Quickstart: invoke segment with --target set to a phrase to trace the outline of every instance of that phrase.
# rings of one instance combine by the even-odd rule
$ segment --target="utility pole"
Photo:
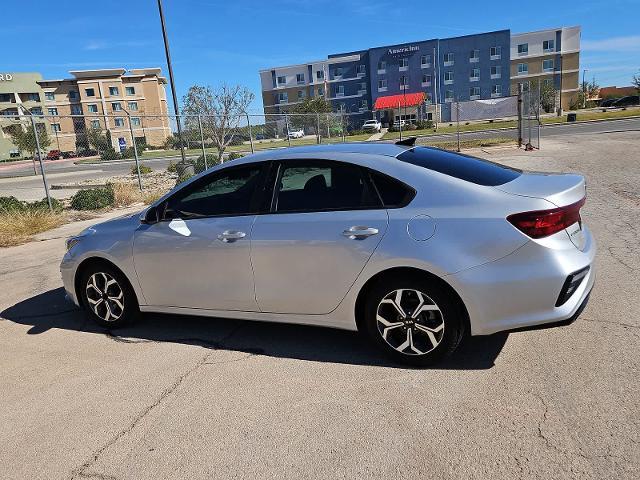
[[[460,152],[460,121],[459,98],[456,98],[456,113],[457,133],[457,152]]]
[[[517,109],[518,141],[518,147],[521,148],[522,146],[522,132],[523,128],[522,123],[522,104],[523,84],[518,82],[517,99]]]
[[[585,108],[586,106],[586,102],[587,90],[585,80],[585,74],[587,70],[588,69],[583,69],[582,83],[583,97],[583,103],[582,108]]]
[[[181,123],[179,115],[179,110],[175,86],[168,40],[162,4],[162,0],[158,0],[158,7],[160,18],[165,50],[167,64],[169,75],[171,89],[175,115],[176,115],[177,129],[178,136],[182,161],[184,163],[186,162],[186,158],[182,138],[182,134]]]

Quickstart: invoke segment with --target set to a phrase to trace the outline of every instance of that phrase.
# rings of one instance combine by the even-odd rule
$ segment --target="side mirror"
[[[160,209],[156,206],[152,206],[145,211],[141,217],[141,223],[148,224],[154,224],[160,222]]]

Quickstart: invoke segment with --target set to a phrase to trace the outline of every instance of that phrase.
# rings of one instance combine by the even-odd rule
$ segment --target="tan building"
[[[113,147],[118,151],[119,145],[132,146],[131,129],[135,138],[150,145],[159,146],[172,134],[169,121],[165,89],[166,81],[159,68],[125,70],[126,69],[112,69],[70,71],[74,78],[58,80],[43,80],[38,82],[44,94],[43,105],[43,112],[49,124],[51,141],[51,147],[63,151],[76,151],[90,148],[87,141],[86,132],[88,128],[99,128],[110,136]]]
[[[556,97],[556,109],[560,106],[564,111],[572,108],[575,104],[579,90],[580,64],[579,64],[581,28],[576,26],[515,34],[511,36],[510,68],[511,94],[517,94],[518,84],[522,83],[526,91],[532,83],[541,82],[546,82],[554,86],[557,92]]]

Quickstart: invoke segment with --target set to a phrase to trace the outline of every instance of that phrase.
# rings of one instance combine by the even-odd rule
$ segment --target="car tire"
[[[81,273],[78,291],[83,306],[89,317],[100,326],[111,329],[121,327],[134,320],[139,313],[137,298],[127,278],[117,269],[103,262],[92,264]]]
[[[453,353],[458,346],[465,332],[464,314],[458,300],[448,291],[435,282],[419,277],[413,278],[395,277],[384,278],[375,284],[368,293],[365,305],[363,326],[370,341],[388,356],[397,362],[413,366],[424,367],[435,364]]]

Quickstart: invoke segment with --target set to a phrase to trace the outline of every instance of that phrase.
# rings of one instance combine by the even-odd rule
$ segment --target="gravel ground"
[[[353,333],[316,328],[147,314],[138,325],[109,333],[93,326],[63,301],[58,269],[65,235],[84,226],[68,225],[37,242],[0,251],[1,296],[0,319],[0,478],[192,479],[197,478],[313,478],[630,479],[640,478],[640,396],[639,392],[640,288],[640,195],[640,145],[638,132],[559,137],[543,141],[543,151],[532,152],[504,149],[481,155],[522,168],[585,173],[588,183],[588,200],[583,213],[599,244],[598,277],[589,305],[577,322],[565,328],[474,338],[454,358],[434,370],[411,370],[388,364]]]

